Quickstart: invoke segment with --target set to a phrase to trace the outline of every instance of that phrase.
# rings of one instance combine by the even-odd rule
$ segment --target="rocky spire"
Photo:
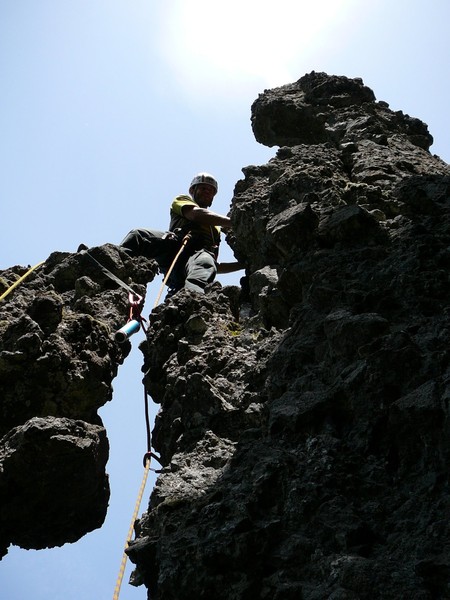
[[[361,80],[310,73],[294,83],[263,92],[252,106],[252,125],[257,141],[280,149],[267,165],[245,167],[232,201],[233,232],[228,239],[247,270],[241,288],[212,285],[204,296],[182,291],[153,311],[143,350],[146,389],[160,406],[152,442],[164,465],[128,552],[136,567],[132,583],[146,585],[151,600],[240,599],[446,598],[450,571],[448,475],[449,448],[448,389],[448,300],[450,167],[428,151],[432,141],[425,124],[378,101]],[[54,255],[8,303],[0,304],[0,383],[3,401],[0,493],[9,519],[2,523],[4,547],[11,542],[34,548],[65,542],[100,524],[107,503],[106,437],[95,410],[110,398],[112,377],[127,351],[113,344],[110,333],[121,323],[126,297],[87,265],[82,255]],[[68,463],[86,465],[77,487],[90,501],[95,523],[85,521],[81,497],[71,531],[58,524],[52,539],[43,539],[37,524],[23,521],[5,492],[13,490],[16,501],[28,493],[20,471],[36,446],[41,454],[37,463],[46,481],[33,512],[36,521],[55,517],[46,504]],[[154,262],[128,258],[114,246],[95,250],[109,269],[139,285],[151,278]],[[5,286],[24,270],[15,268],[1,274]],[[66,459],[55,465],[42,459],[59,455]]]
[[[450,168],[427,150],[432,140],[425,124],[379,102],[361,80],[311,73],[293,84],[264,92],[252,106],[252,123],[257,141],[281,147],[269,164],[243,168],[244,178],[236,184],[232,205],[233,245],[238,259],[246,264],[248,276],[237,303],[232,292],[213,288],[203,299],[183,293],[157,310],[145,346],[146,386],[160,407],[153,441],[165,464],[128,554],[137,565],[134,582],[146,584],[151,600],[204,598],[227,599],[418,598],[446,598],[449,577],[448,482],[449,436],[448,405],[448,300]]]
[[[109,499],[109,484],[105,470],[108,457],[108,440],[97,410],[112,398],[112,380],[131,347],[129,341],[120,346],[114,342],[114,331],[126,322],[128,294],[105,275],[84,252],[72,254],[55,252],[35,271],[0,302],[0,498],[0,548],[2,556],[10,543],[29,549],[40,549],[75,541],[103,523]],[[144,282],[156,273],[156,263],[143,259],[130,260],[124,252],[111,244],[89,250],[92,256],[134,288],[137,293],[145,294]],[[0,294],[5,292],[29,269],[17,266],[0,273]]]

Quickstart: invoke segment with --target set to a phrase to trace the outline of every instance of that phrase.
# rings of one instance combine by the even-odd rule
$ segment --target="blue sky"
[[[447,0],[315,0],[241,1],[169,0],[0,0],[0,209],[1,213],[0,270],[15,265],[35,265],[56,250],[74,252],[81,242],[91,246],[107,242],[118,243],[132,227],[167,228],[169,204],[175,195],[186,192],[192,176],[206,170],[218,177],[220,189],[213,209],[227,214],[235,184],[246,165],[266,163],[277,152],[255,142],[250,125],[250,105],[264,89],[292,82],[311,70],[362,78],[380,100],[427,123],[435,141],[431,151],[450,163],[449,70],[450,43],[448,33],[450,6]],[[0,564],[0,588],[4,600],[93,599],[112,598],[123,547],[142,476],[142,456],[146,448],[140,351],[136,348],[143,334],[133,337],[134,350],[114,383],[114,400],[101,410],[112,448],[108,467],[113,495],[104,527],[63,548],[36,552],[12,548]],[[128,586],[129,564],[120,595],[122,600],[146,599],[146,589]],[[161,280],[149,285],[146,312],[151,310]],[[239,275],[221,276],[222,283],[237,283]],[[221,260],[233,260],[224,243]],[[141,509],[145,508],[153,481],[149,482]]]

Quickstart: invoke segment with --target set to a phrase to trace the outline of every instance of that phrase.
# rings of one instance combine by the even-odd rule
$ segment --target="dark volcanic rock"
[[[96,410],[112,398],[112,380],[131,347],[129,343],[117,346],[112,333],[126,322],[128,311],[128,293],[108,276],[83,251],[75,254],[55,253],[0,302],[0,399],[0,548],[2,555],[11,542],[26,548],[50,547],[73,541],[102,524],[109,499],[108,479],[105,470],[108,454],[108,441]],[[92,256],[137,292],[144,295],[146,282],[156,273],[154,261],[132,259],[116,246],[106,245],[89,250]],[[0,294],[9,289],[29,269],[22,267],[15,267],[0,273]]]
[[[363,84],[361,78],[351,79],[312,72],[295,83],[265,91],[255,102],[252,108],[252,125],[256,140],[268,146],[296,146],[300,144],[317,144],[329,142],[333,144],[348,143],[364,139],[384,144],[393,133],[403,135],[409,142],[426,150],[431,146],[433,139],[424,123],[399,111],[395,112],[391,111],[385,102],[376,103],[373,91]]]
[[[448,472],[449,452],[449,322],[448,299],[450,167],[427,151],[432,141],[425,124],[379,102],[361,80],[311,73],[293,84],[264,92],[252,106],[252,125],[258,142],[282,147],[267,165],[243,168],[245,178],[237,183],[232,205],[233,232],[229,240],[248,269],[237,309],[235,293],[213,287],[204,298],[182,293],[153,313],[153,326],[143,347],[147,389],[161,406],[153,439],[164,466],[128,553],[137,566],[133,583],[145,583],[153,600],[214,599],[415,599],[426,600],[450,598],[450,568]]]
[[[212,285],[204,296],[182,291],[153,311],[146,341],[142,344],[145,387],[160,407],[152,436],[163,467],[128,552],[136,567],[132,583],[147,585],[151,600],[324,600],[399,600],[442,600],[450,598],[449,463],[449,365],[450,167],[428,151],[432,141],[425,124],[380,102],[361,80],[310,73],[297,82],[262,93],[252,106],[252,125],[257,140],[280,149],[267,165],[246,167],[233,195],[229,241],[247,270],[241,288]],[[111,382],[128,349],[115,346],[110,333],[123,322],[127,297],[82,255],[53,255],[0,309],[0,381],[3,439],[0,447],[1,541],[35,548],[71,541],[102,522],[108,492],[104,468],[108,446],[96,410],[111,397]],[[142,285],[154,275],[154,262],[130,259],[114,246],[96,248],[96,256],[120,277]],[[69,508],[77,517],[69,523],[59,497],[44,503],[58,488],[69,466],[79,465],[74,487],[81,498]],[[0,292],[25,270],[15,268],[1,274]],[[33,490],[37,492],[25,515],[23,505]],[[54,531],[44,525],[55,519]]]
[[[105,470],[108,454],[108,445],[104,428],[100,426],[64,418],[50,417],[34,417],[21,426],[16,427],[3,438],[0,453],[1,474],[0,483],[0,496],[2,500],[2,523],[6,539],[23,548],[37,549],[76,541],[83,533],[100,527],[103,523],[109,498],[109,488]]]

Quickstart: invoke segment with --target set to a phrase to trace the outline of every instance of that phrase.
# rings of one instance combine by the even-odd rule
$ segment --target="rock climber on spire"
[[[132,255],[142,255],[156,259],[163,273],[167,272],[174,253],[175,239],[177,246],[189,233],[189,239],[185,248],[177,260],[167,283],[169,288],[168,297],[183,288],[204,294],[205,285],[213,282],[217,273],[230,273],[244,268],[239,262],[221,263],[217,262],[221,228],[231,228],[230,218],[209,210],[218,189],[218,184],[215,178],[207,173],[200,173],[192,179],[189,189],[189,194],[178,195],[171,204],[169,232],[165,233],[144,229],[135,229],[128,234],[121,244]],[[167,243],[162,245],[161,240]]]

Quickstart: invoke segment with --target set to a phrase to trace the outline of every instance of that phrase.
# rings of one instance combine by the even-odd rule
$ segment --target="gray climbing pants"
[[[217,273],[217,267],[214,255],[209,251],[202,249],[190,256],[185,265],[185,279],[184,288],[201,293],[204,293],[204,289],[206,285],[213,282]]]
[[[217,273],[217,267],[214,254],[206,249],[193,250],[188,247],[179,257],[167,282],[169,289],[168,296],[172,295],[183,288],[203,293],[206,285],[213,282]],[[166,238],[166,232],[143,229],[135,229],[129,232],[121,244],[133,256],[143,255],[148,258],[153,258],[158,262],[161,272],[165,274],[170,267],[180,247],[180,241]]]

